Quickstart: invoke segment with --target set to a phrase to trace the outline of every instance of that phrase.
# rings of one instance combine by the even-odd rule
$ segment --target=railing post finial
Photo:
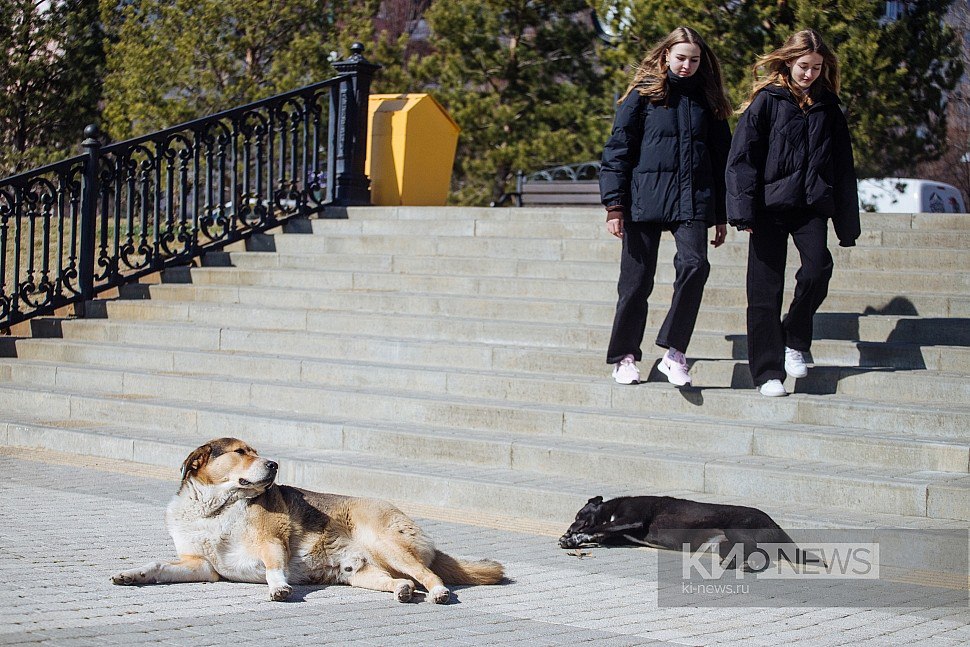
[[[85,140],[81,145],[87,147],[89,140],[100,140],[102,134],[97,124],[92,123],[86,126],[83,132]]]

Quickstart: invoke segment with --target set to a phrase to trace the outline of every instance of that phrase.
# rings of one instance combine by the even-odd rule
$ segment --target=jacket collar
[[[696,73],[689,77],[681,77],[668,69],[666,73],[669,86],[683,92],[692,90],[698,88],[700,84],[699,76]]]
[[[823,89],[815,99],[815,103],[808,110],[813,110],[830,105],[837,105],[841,104],[839,97],[833,93]],[[774,85],[767,85],[764,90],[777,97],[791,102],[798,106],[798,102],[792,92],[786,87]]]

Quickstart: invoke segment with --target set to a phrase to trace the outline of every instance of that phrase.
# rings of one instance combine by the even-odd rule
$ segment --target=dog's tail
[[[429,568],[447,584],[452,585],[470,585],[493,584],[499,583],[504,577],[504,568],[499,562],[492,560],[486,560],[468,561],[454,558],[436,549],[434,558]]]

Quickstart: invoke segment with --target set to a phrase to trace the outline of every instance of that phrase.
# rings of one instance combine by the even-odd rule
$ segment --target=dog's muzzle
[[[273,461],[266,461],[265,466],[267,474],[264,478],[257,481],[253,481],[243,478],[239,478],[238,481],[239,486],[247,488],[250,487],[254,487],[267,486],[275,480],[278,470],[278,464]]]

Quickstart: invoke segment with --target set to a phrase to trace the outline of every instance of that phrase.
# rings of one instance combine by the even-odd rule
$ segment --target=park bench
[[[498,201],[490,203],[494,207],[504,206],[508,203],[517,207],[542,206],[594,206],[600,204],[599,183],[598,184],[599,162],[587,162],[577,164],[557,166],[541,170],[527,175],[521,171],[516,174],[516,191],[502,194]]]

